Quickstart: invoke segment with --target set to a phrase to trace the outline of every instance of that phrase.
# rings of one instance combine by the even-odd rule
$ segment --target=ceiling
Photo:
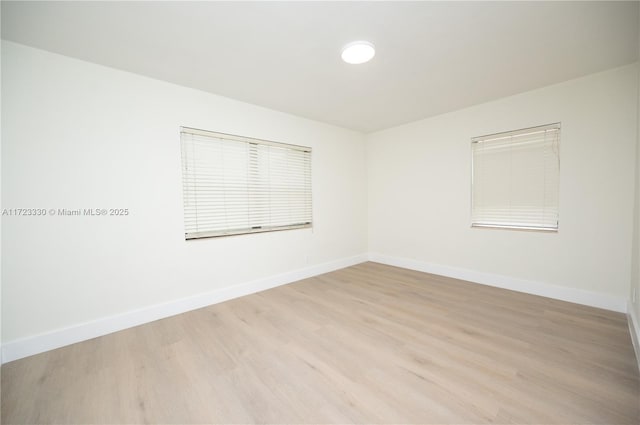
[[[638,57],[638,2],[166,2],[14,2],[2,1],[2,38],[46,50],[233,98],[265,107],[364,132],[375,131],[634,62]],[[340,60],[341,46],[360,38],[375,43],[377,52],[371,63],[350,66]]]

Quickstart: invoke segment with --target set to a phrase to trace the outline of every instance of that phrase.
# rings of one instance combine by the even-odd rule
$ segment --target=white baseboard
[[[635,313],[632,303],[629,300],[627,311],[628,323],[631,337],[638,365],[640,371],[640,320]]]
[[[450,277],[472,282],[546,297],[591,306],[623,313],[627,313],[627,300],[623,297],[555,285],[494,274],[428,263],[416,260],[390,256],[374,253],[369,253],[369,261],[371,261],[394,266],[438,275]]]
[[[280,274],[185,298],[79,324],[45,333],[8,342],[2,345],[2,364],[15,360],[93,338],[207,306],[272,288],[357,264],[367,261],[367,254],[362,254]]]
[[[640,325],[639,321],[628,307],[626,298],[599,293],[499,275],[428,263],[416,260],[389,256],[375,253],[369,253],[329,262],[248,282],[185,298],[87,322],[41,334],[11,341],[2,345],[2,363],[8,362],[150,322],[279,286],[368,261],[367,260],[413,270],[450,277],[487,285],[576,303],[630,314],[629,326],[633,329],[635,353],[640,360]]]

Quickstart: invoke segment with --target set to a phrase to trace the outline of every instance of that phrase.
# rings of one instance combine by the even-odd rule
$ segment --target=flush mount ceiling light
[[[365,41],[355,41],[348,44],[343,47],[341,56],[344,61],[350,64],[361,64],[366,62],[370,60],[374,57],[375,53],[375,48],[373,44],[369,42]]]

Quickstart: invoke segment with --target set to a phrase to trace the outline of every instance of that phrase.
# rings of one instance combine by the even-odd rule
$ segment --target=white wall
[[[2,238],[2,223],[0,218],[0,347],[2,340],[2,326],[3,328],[2,319],[3,314],[2,311],[2,246],[1,242]],[[2,159],[1,161],[2,153],[1,155],[2,137],[1,131],[2,125],[2,109],[1,107],[2,103],[0,100],[0,210],[2,207],[1,197],[2,177]],[[2,93],[2,58],[0,54],[0,93]],[[2,362],[2,356],[0,350],[0,365]],[[0,23],[1,21],[1,8],[0,6]],[[1,398],[1,384],[0,386],[0,400]]]
[[[387,257],[447,267],[451,270],[463,270],[513,278],[516,286],[526,282],[574,289],[595,296],[602,294],[624,311],[629,290],[636,133],[637,65],[631,65],[375,133],[367,136],[367,156],[369,221],[369,251]],[[548,233],[470,228],[470,139],[475,136],[545,124],[562,122],[559,233]]]
[[[2,208],[129,208],[129,217],[3,217],[2,336],[4,343],[177,299],[365,253],[366,249],[366,183],[364,138],[361,134],[224,98],[3,41],[2,46]],[[182,206],[179,125],[205,129],[313,147],[313,178],[314,230],[299,230],[191,241],[184,241]]]
[[[629,319],[632,324],[631,331],[639,367],[640,367],[640,62],[638,62],[638,73],[637,110],[636,147],[635,191],[634,193],[633,240],[631,278],[629,298],[630,299],[629,310]],[[640,33],[639,35],[639,50],[640,48]],[[640,27],[640,13],[639,15],[639,29]]]

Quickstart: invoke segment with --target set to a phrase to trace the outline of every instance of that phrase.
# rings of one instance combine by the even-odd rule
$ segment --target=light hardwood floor
[[[624,315],[592,308],[373,263],[366,263],[2,365],[2,424],[19,423],[397,423],[640,424],[640,380]]]

